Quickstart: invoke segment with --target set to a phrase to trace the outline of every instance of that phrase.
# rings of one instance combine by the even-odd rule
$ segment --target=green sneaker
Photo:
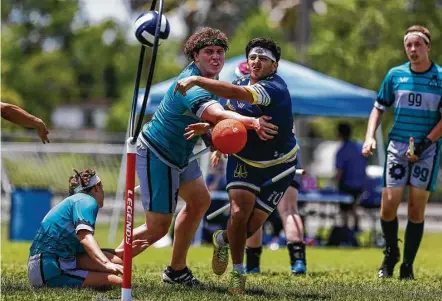
[[[213,240],[213,247],[212,268],[213,272],[217,275],[221,275],[225,272],[228,265],[229,256],[228,252],[229,248],[228,245],[222,246],[218,246],[218,244],[216,240],[217,234],[221,232],[224,230],[218,230],[214,232],[212,240]]]
[[[231,273],[230,281],[229,285],[228,292],[233,295],[245,294],[245,288],[246,278],[245,274],[241,274],[239,271],[235,270],[234,269]]]

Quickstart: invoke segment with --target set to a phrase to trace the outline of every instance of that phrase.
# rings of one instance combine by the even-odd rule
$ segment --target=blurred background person
[[[348,123],[338,123],[337,130],[338,137],[342,144],[338,151],[337,150],[335,165],[336,170],[335,179],[340,193],[344,194],[348,194],[352,196],[353,200],[352,204],[340,204],[340,208],[343,220],[343,226],[349,228],[349,217],[353,217],[353,228],[354,232],[359,232],[359,218],[357,212],[357,207],[360,196],[363,193],[366,174],[367,159],[361,154],[362,149],[362,145],[356,142],[351,140],[352,129]]]

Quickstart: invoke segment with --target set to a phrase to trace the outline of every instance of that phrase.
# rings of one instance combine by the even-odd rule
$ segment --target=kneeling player
[[[113,285],[121,285],[122,281],[120,275],[123,271],[122,263],[123,249],[101,251],[93,235],[98,211],[104,204],[104,194],[102,182],[95,170],[87,169],[70,177],[69,182],[69,196],[50,210],[43,220],[30,249],[30,256],[28,262],[28,279],[33,287],[47,286],[52,287],[83,287],[100,288]],[[139,253],[148,246],[142,241],[133,241],[133,257]]]

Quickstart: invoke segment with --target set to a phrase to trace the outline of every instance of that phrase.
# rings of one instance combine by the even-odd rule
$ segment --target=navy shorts
[[[290,174],[278,181],[264,188],[260,187],[263,183],[295,165],[295,161],[280,164],[266,168],[259,168],[251,166],[235,156],[229,156],[227,164],[227,171],[226,175],[227,183],[227,192],[231,189],[241,189],[250,191],[257,196],[255,207],[260,209],[270,214],[276,207],[293,179],[293,174]]]

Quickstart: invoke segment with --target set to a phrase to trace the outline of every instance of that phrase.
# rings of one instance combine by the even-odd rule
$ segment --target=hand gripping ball
[[[155,35],[157,21],[159,17],[158,12],[154,11],[149,11],[142,14],[136,19],[135,24],[135,35],[138,41],[144,45],[151,47],[153,46]],[[162,14],[161,22],[159,38],[164,40],[168,38],[170,31],[170,26],[168,21],[166,17]]]
[[[233,154],[241,151],[246,144],[247,140],[247,131],[245,127],[241,122],[231,119],[226,119],[216,124],[212,132],[212,141],[215,148],[225,154]]]

